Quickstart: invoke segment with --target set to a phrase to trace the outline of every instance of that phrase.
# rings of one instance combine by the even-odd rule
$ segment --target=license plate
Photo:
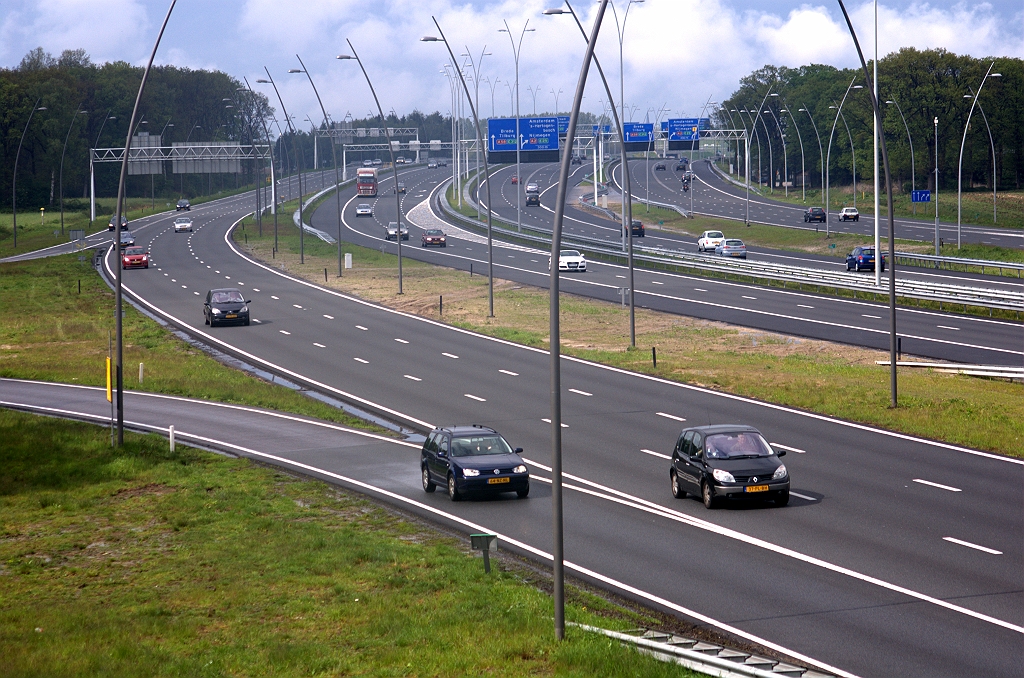
[[[769,485],[754,485],[752,486],[748,486],[745,488],[745,492],[764,492],[769,490]]]
[[[510,482],[510,478],[506,477],[501,477],[497,478],[492,478],[488,479],[488,484],[505,484]]]
[[[228,319],[232,319],[237,318],[237,314],[226,314],[225,318],[226,317]]]

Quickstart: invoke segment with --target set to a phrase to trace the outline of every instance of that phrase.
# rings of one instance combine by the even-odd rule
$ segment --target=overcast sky
[[[481,75],[494,83],[494,114],[511,114],[508,83],[514,81],[514,63],[508,34],[498,32],[506,19],[516,37],[529,19],[520,62],[520,108],[525,116],[534,110],[533,87],[538,112],[554,110],[557,90],[560,111],[568,110],[583,52],[583,40],[569,16],[543,16],[543,8],[558,5],[555,0],[179,0],[160,48],[157,62],[192,68],[219,69],[254,84],[266,65],[278,82],[291,114],[300,119],[322,117],[306,78],[286,71],[298,67],[296,51],[306,63],[332,117],[367,116],[374,103],[354,61],[336,61],[335,55],[349,52],[344,39],[351,39],[373,79],[384,109],[450,112],[449,83],[439,71],[448,58],[442,43],[420,43],[420,36],[437,34],[430,16],[436,16],[458,57],[469,47],[477,60],[485,46],[490,55],[483,57]],[[641,121],[649,108],[669,107],[671,117],[696,116],[709,97],[716,102],[735,90],[739,78],[766,64],[797,66],[813,62],[848,67],[856,65],[856,55],[837,3],[804,3],[789,0],[648,0],[630,9],[623,42],[626,104],[640,109],[632,118]],[[14,68],[29,49],[40,46],[56,56],[64,49],[84,48],[95,62],[123,60],[142,65],[147,57],[170,0],[7,0],[0,3],[0,65]],[[879,50],[881,55],[905,46],[946,49],[971,55],[1024,57],[1024,1],[883,0],[879,7]],[[598,45],[598,53],[618,97],[618,44],[615,21],[609,12]],[[871,3],[850,0],[849,7],[866,53],[873,52]],[[594,73],[584,101],[584,109],[600,113],[604,96]],[[491,90],[486,80],[480,87],[480,112],[491,115]],[[597,4],[580,0],[573,6],[584,13],[588,30]]]

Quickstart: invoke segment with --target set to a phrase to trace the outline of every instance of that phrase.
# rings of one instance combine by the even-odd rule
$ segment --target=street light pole
[[[825,159],[821,142],[820,135],[817,130],[816,123],[809,109],[808,109],[805,104],[803,108],[798,109],[798,111],[807,113],[815,133],[819,147],[819,152],[821,168],[820,190],[824,192],[825,182]]]
[[[993,223],[997,222],[996,202],[997,198],[997,178],[996,153],[990,127],[982,105],[978,101],[978,107],[979,111],[982,115],[990,141],[993,165],[993,172],[992,176],[993,184]],[[972,96],[964,95],[964,98],[973,98],[974,93],[969,86],[968,89],[972,94]],[[997,74],[995,74],[989,77],[996,77]]]
[[[934,194],[933,198],[935,213],[935,233],[934,238],[935,256],[941,256],[941,248],[939,218],[938,198],[939,186],[939,160],[938,156],[939,152],[938,135],[938,117],[936,116],[934,120],[935,154],[934,185]]]
[[[95,186],[94,165],[92,153],[90,153],[90,223],[94,222],[96,218],[95,207]],[[116,120],[117,116],[110,116],[111,107],[107,112],[101,125],[94,144],[92,148],[94,149],[97,147],[105,125],[108,120]]]
[[[286,127],[293,135],[293,153],[295,157],[296,167],[298,174],[298,195],[300,247],[300,264],[304,264],[304,242],[303,213],[302,196],[303,196],[302,185],[302,165],[298,145],[297,134],[287,111],[275,82],[270,74],[269,70],[265,65],[265,71],[268,77],[267,81],[273,88],[281,106],[283,115],[286,122]],[[275,253],[278,249],[277,234],[275,229]],[[258,84],[265,81],[257,80]]]
[[[855,150],[851,132],[844,115],[840,109],[839,114],[844,123],[844,127],[848,133],[848,137],[851,147],[851,154],[853,178],[853,205],[855,209],[857,205],[856,188],[856,167]]]
[[[17,222],[16,199],[16,173],[21,149],[30,124],[35,112],[48,110],[47,108],[38,106],[41,97],[38,97],[33,106],[20,139],[13,169],[12,176],[12,205],[13,227],[13,246],[16,250],[17,244]]]
[[[828,142],[825,164],[825,205],[824,207],[826,219],[826,238],[830,238],[830,222],[829,218],[830,204],[830,180],[829,171],[831,148],[832,141],[842,108],[851,90],[857,88],[862,88],[862,86],[855,86],[856,76],[852,80],[845,93],[841,103],[837,106],[837,112]]]
[[[401,199],[398,189],[398,172],[394,154],[394,148],[391,142],[390,133],[384,117],[382,108],[371,81],[355,49],[350,40],[346,39],[353,55],[339,55],[335,58],[342,60],[348,60],[355,59],[360,67],[370,89],[382,121],[391,160],[395,185],[397,223],[398,227],[396,240],[398,248],[399,289],[397,294],[404,294],[402,268],[402,252]]]
[[[522,42],[526,32],[532,32],[536,30],[528,28],[529,20],[527,20],[521,32],[518,44],[513,38],[508,22],[504,21],[505,29],[499,29],[499,32],[504,32],[508,34],[514,55],[515,69],[515,106],[516,128],[516,170],[517,188],[516,192],[517,202],[517,230],[522,231],[521,218],[521,201],[522,189],[521,166],[521,150],[522,142],[520,130],[519,76],[519,61],[521,52]]]
[[[487,241],[488,263],[488,302],[489,312],[488,317],[494,317],[493,294],[493,269],[492,246],[492,214],[491,187],[489,179],[489,170],[485,152],[483,156],[484,174],[487,179],[486,183],[487,205]],[[478,151],[482,145],[483,141],[483,135],[479,118],[467,85],[460,70],[459,76],[469,103],[476,127]],[[420,39],[425,42],[444,42],[453,63],[456,63],[454,55],[449,44],[444,35],[436,18],[431,16],[441,37],[426,36]]]
[[[564,639],[565,624],[564,611],[564,563],[561,428],[560,332],[559,321],[559,274],[558,259],[570,168],[571,154],[565,152],[561,160],[555,213],[552,232],[551,255],[549,321],[551,373],[552,486],[554,623],[555,635],[558,640]],[[567,132],[567,139],[574,139],[587,76],[602,22],[609,0],[601,1],[587,45],[576,89]]]
[[[789,113],[793,122],[798,135],[798,141],[800,146],[801,156],[801,174],[802,200],[806,204],[806,174],[804,148],[802,142],[802,135],[800,131],[799,126],[789,107],[788,107],[783,98],[783,104],[784,108],[780,109],[780,113]]]
[[[994,64],[994,60],[990,65],[985,75],[982,80],[977,93],[972,100],[972,105],[965,124],[958,164],[958,184],[957,217],[957,234],[958,250],[961,246],[962,186],[962,158],[967,134],[969,130],[971,118],[975,107],[978,103],[981,92],[986,80],[990,77],[1001,77],[1000,73],[991,74]]]
[[[340,182],[336,151],[336,147],[334,141],[333,136],[329,136],[332,152],[332,161],[334,166],[336,203],[337,213],[337,242],[338,276],[342,276],[342,220],[340,196]],[[310,74],[298,54],[296,56],[313,89],[321,109],[324,119],[325,126],[330,130],[331,122]],[[396,193],[397,191],[397,177],[396,179]],[[314,145],[316,138],[314,135]]]
[[[770,132],[768,129],[765,121],[761,114],[767,100],[771,93],[774,83],[769,86],[769,89],[761,103],[754,118],[753,126],[756,127],[756,121],[760,119],[765,130],[767,143],[769,150],[769,192],[773,193],[774,180],[773,155]],[[699,133],[699,119],[698,121],[698,135]]]
[[[905,117],[902,112],[901,108],[896,100],[888,100],[884,103],[895,105],[904,123],[905,129],[907,133],[909,146],[911,153],[912,183],[912,192],[916,190],[916,178],[914,153],[911,134]],[[913,214],[916,214],[916,203],[912,203]]]
[[[61,224],[61,234],[64,235],[64,215],[63,192],[63,166],[66,149],[74,123],[77,121],[79,115],[88,113],[87,111],[81,110],[79,106],[72,118],[62,151],[60,166],[59,193]]]
[[[622,186],[622,247],[624,251],[631,248],[632,229],[631,224],[631,183],[625,147],[625,141],[622,128],[620,126],[620,169],[623,177]],[[624,123],[626,119],[626,109],[624,101],[624,59],[623,55],[624,33],[629,11],[634,4],[641,4],[646,0],[628,0],[623,19],[620,25],[614,3],[611,4],[616,25],[616,31],[619,45],[620,77],[620,120]],[[612,101],[610,95],[608,101]]]
[[[479,97],[480,71],[483,57],[492,54],[486,52],[486,45],[482,48],[479,60],[474,62],[467,44],[465,53],[461,55],[469,60],[470,67],[474,84],[475,101],[474,116],[479,109]],[[476,180],[476,191],[477,219],[481,218],[479,206],[480,200],[480,156],[481,150],[479,141],[475,152],[476,158],[475,166]],[[488,205],[489,211],[492,207]]]
[[[253,100],[253,112],[258,115],[263,128],[266,139],[267,139],[271,170],[271,199],[272,207],[271,211],[274,217],[275,245],[276,252],[277,232],[277,221],[276,176],[273,148],[271,142],[269,130],[262,110],[259,110],[259,104],[254,91],[253,91],[246,78],[242,77],[246,88],[239,88],[249,92]],[[262,189],[262,177],[259,178],[260,187],[257,192]],[[266,209],[266,199],[264,194],[263,205]],[[257,198],[257,209],[259,212],[259,198]],[[254,143],[254,156],[256,155]],[[260,235],[262,236],[262,229]],[[260,222],[262,228],[262,222]]]
[[[786,147],[785,136],[782,132],[779,119],[773,110],[769,107],[766,111],[772,115],[778,129],[783,148],[784,169],[783,176],[783,185],[785,192],[785,194],[788,198],[788,186],[786,185],[788,181],[788,155]],[[778,96],[777,93],[772,96]]]

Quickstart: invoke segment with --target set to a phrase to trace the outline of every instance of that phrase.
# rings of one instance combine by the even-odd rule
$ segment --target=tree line
[[[939,190],[955,188],[963,142],[962,188],[998,186],[1000,190],[1021,188],[1024,165],[1024,60],[1009,57],[979,58],[954,54],[943,49],[925,50],[906,48],[878,60],[878,85],[884,132],[896,190],[934,189],[937,165]],[[715,110],[713,117],[717,128],[746,129],[751,137],[751,177],[768,185],[770,172],[776,186],[787,180],[798,188],[803,180],[811,187],[821,186],[824,155],[828,162],[828,182],[832,187],[852,185],[855,165],[857,184],[873,181],[873,113],[863,71],[814,64],[795,68],[768,65],[741,79],[739,88]],[[968,114],[984,78],[984,83],[964,141]],[[800,141],[803,145],[806,175],[801,177]],[[742,172],[742,151],[732,159]]]

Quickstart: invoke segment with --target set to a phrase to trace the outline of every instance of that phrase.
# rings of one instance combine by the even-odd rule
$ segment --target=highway
[[[634,282],[636,304],[642,307],[798,336],[888,350],[888,307],[881,304],[798,291],[636,268]],[[905,354],[975,364],[1020,365],[1024,360],[1024,331],[1019,323],[981,317],[902,307],[897,310],[897,325]],[[440,223],[440,210],[432,203],[420,204],[434,197],[433,189],[447,177],[445,170],[406,170],[408,192],[403,198],[403,208],[413,225],[402,255],[437,264],[478,272],[486,272],[486,245],[479,235],[460,237],[446,224]],[[390,177],[381,181],[381,195],[375,200],[348,199],[343,205],[346,239],[360,245],[397,252],[397,245],[385,242],[383,225],[396,218]],[[515,282],[548,287],[547,252],[497,243],[494,256],[495,275]],[[566,292],[611,301],[621,301],[620,289],[627,286],[627,272],[622,265],[591,261],[586,274],[563,275],[562,289]],[[530,166],[523,174],[527,181],[538,181],[542,187],[542,207],[524,209],[524,223],[549,229],[555,192],[547,181],[555,165]],[[575,207],[567,210],[566,228],[571,232],[618,241],[620,227]],[[515,187],[510,180],[515,167],[504,167],[495,171],[492,187],[497,214],[508,220],[515,221]],[[440,225],[452,234],[445,250],[418,248],[421,229]],[[330,232],[336,227],[335,201],[326,201],[318,210],[310,224]],[[646,245],[661,241],[672,247],[680,246],[679,236],[652,234],[643,239]],[[355,217],[355,206],[361,202],[372,203],[374,217]],[[1005,289],[1021,289],[1017,283],[1004,281]]]
[[[1024,512],[1019,511],[1024,462],[904,436],[565,357],[563,378],[566,555],[575,573],[599,585],[673,613],[776,648],[832,673],[867,676],[1022,676],[1019,650],[1024,632]],[[151,250],[153,268],[124,272],[125,291],[145,309],[218,349],[421,432],[434,424],[474,422],[494,426],[524,452],[535,478],[530,498],[450,503],[442,493],[427,495],[419,487],[416,450],[336,454],[314,439],[295,459],[328,459],[347,478],[394,494],[378,495],[407,507],[416,500],[426,515],[451,514],[465,531],[493,530],[518,550],[541,559],[550,551],[548,391],[547,353],[395,311],[302,281],[245,256],[227,237],[232,226],[252,205],[241,195],[195,209],[196,233],[174,234],[168,218],[136,230],[137,241]],[[711,512],[694,500],[673,500],[669,492],[667,457],[682,426],[738,421],[758,426],[772,442],[786,446],[794,493],[790,507],[742,506]],[[204,327],[201,298],[208,288],[237,285],[251,299],[252,327]],[[427,201],[445,171],[404,169],[413,245],[433,216]],[[380,238],[394,204],[386,178],[372,219],[349,216],[357,199],[350,188],[343,191],[345,227],[355,241]],[[502,278],[519,269],[538,285],[547,257],[525,247],[494,248]],[[479,236],[466,236],[459,245],[426,253],[414,246],[404,251],[466,264],[485,256]],[[685,299],[684,285],[713,286],[690,278],[639,273],[647,300],[658,300],[653,283],[661,281],[665,296]],[[621,273],[598,265],[585,281],[566,277],[566,291],[589,290]],[[326,201],[311,223],[330,231],[334,201]],[[764,295],[767,291],[735,285],[734,297]],[[747,318],[754,314],[734,303],[728,312]],[[965,349],[996,357],[1000,352],[985,347]],[[998,335],[1000,326],[992,323],[986,336]],[[779,302],[764,297],[756,307]]]

